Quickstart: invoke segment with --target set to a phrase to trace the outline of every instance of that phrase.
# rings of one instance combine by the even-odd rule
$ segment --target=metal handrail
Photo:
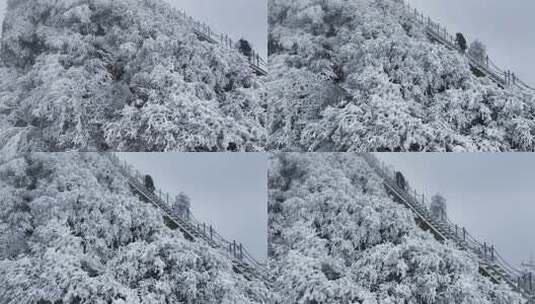
[[[458,236],[459,226],[455,224],[446,216],[443,218],[437,218],[432,215],[425,202],[425,195],[422,201],[419,200],[420,195],[407,184],[405,189],[401,189],[397,187],[394,181],[394,174],[396,173],[373,155],[368,153],[361,153],[361,155],[368,164],[385,182],[389,187],[394,189],[399,196],[409,205],[411,205],[410,209],[421,217],[438,232],[438,226],[444,227],[445,233],[441,233],[442,237],[446,240],[454,241],[459,247],[466,248],[473,253],[480,259],[480,263],[486,264],[501,271],[496,272],[511,285],[522,294],[530,298],[535,298],[535,291],[526,289],[522,283],[524,279],[521,271],[517,269],[507,262],[493,246],[489,246],[485,243],[478,240],[474,237],[464,228],[462,230],[462,237]]]
[[[233,262],[242,266],[242,267],[254,272],[260,278],[269,282],[272,279],[267,269],[266,264],[260,262],[256,259],[247,251],[243,245],[235,242],[230,242],[221,235],[212,227],[200,221],[190,212],[187,219],[175,216],[169,207],[168,202],[168,194],[159,190],[152,192],[146,189],[142,181],[142,174],[124,161],[121,161],[114,153],[103,153],[119,170],[127,179],[129,184],[137,191],[144,196],[155,206],[177,225],[181,230],[186,232],[191,238],[195,238],[195,234],[200,235],[203,240],[213,247],[221,249],[230,255]],[[208,227],[209,232],[205,231],[204,227]],[[238,245],[242,252],[239,252],[237,245]]]
[[[234,49],[235,47],[234,42],[227,34],[218,33],[205,23],[196,20],[190,16],[185,13],[185,11],[179,10],[177,11],[187,20],[188,20],[193,29],[194,33],[204,39],[212,43],[222,45],[222,46]],[[253,49],[251,56],[246,56],[249,63],[252,68],[261,75],[263,76],[267,75],[267,62],[261,57],[259,53]]]
[[[466,53],[465,56],[473,66],[475,66],[484,73],[492,80],[496,81],[501,85],[513,85],[518,88],[530,91],[535,94],[535,88],[528,85],[509,71],[505,71],[498,67],[489,57],[488,62],[483,61],[479,58],[476,58]],[[403,2],[403,7],[407,13],[408,16],[414,21],[424,26],[424,28],[428,34],[434,37],[440,43],[448,48],[460,51],[459,47],[456,45],[455,40],[445,27],[441,27],[439,23],[434,23],[430,17],[425,17],[423,13],[419,12],[416,8],[412,8],[409,3]]]

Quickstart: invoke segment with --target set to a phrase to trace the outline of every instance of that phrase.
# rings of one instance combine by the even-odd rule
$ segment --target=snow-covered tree
[[[265,116],[266,106],[264,83],[253,72],[247,60],[238,50],[202,40],[194,34],[192,21],[162,0],[93,0],[83,1],[9,0],[0,45],[0,140],[23,150],[63,151],[67,150],[158,151],[262,151],[265,144]]]
[[[475,75],[465,55],[431,41],[421,25],[414,22],[399,0],[350,0],[344,1],[302,0],[296,1],[274,0],[269,2],[270,75],[267,79],[268,95],[268,148],[272,150],[291,151],[510,151],[533,151],[533,122],[535,117],[534,96],[513,88],[502,88],[484,77],[480,78]]]
[[[469,48],[468,49],[468,55],[473,58],[483,63],[486,63],[487,53],[486,47],[481,41],[477,40],[476,40],[471,43]]]
[[[184,192],[180,192],[176,197],[171,207],[174,215],[175,215],[182,218],[189,219],[190,217],[191,200],[189,196],[187,196]]]
[[[393,201],[384,188],[381,180],[359,155],[348,153],[282,153],[273,155],[270,162],[269,183],[269,256],[283,303],[316,303],[337,304],[364,303],[368,304],[403,303],[455,303],[494,304],[519,303],[521,297],[503,283],[497,285],[479,273],[477,256],[459,249],[450,242],[440,243],[428,232],[420,228],[410,210]]]
[[[439,194],[434,194],[431,198],[430,210],[433,216],[437,218],[438,219],[446,219],[447,215],[447,207],[446,200],[443,196]]]
[[[104,155],[89,153],[40,153],[23,155],[2,153],[0,163],[0,255],[0,304],[31,303],[108,303],[121,304],[198,303],[229,304],[242,303],[251,304],[270,303],[272,295],[263,281],[238,273],[227,254],[201,241],[191,242],[185,239],[179,230],[172,230],[166,226],[161,213],[149,204],[145,204],[135,196],[118,169]]]

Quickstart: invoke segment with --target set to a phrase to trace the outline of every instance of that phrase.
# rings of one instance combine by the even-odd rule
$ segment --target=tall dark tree
[[[456,36],[456,42],[458,46],[461,50],[464,53],[467,49],[467,42],[463,34],[461,33],[457,33]]]
[[[238,50],[247,57],[249,58],[252,56],[253,52],[253,50],[251,44],[246,40],[242,38],[238,42]]]
[[[144,185],[150,192],[154,192],[155,190],[155,188],[153,180],[151,176],[149,175],[145,175],[144,178]]]

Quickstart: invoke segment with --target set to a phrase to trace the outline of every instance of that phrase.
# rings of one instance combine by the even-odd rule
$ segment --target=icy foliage
[[[478,78],[471,70],[466,57],[429,40],[420,25],[414,23],[404,11],[400,0],[300,0],[294,1],[274,0],[270,2],[270,39],[269,43],[270,61],[268,124],[269,148],[274,150],[293,151],[484,151],[533,150],[534,119],[534,97],[514,89],[502,89],[486,78]],[[482,53],[476,44],[471,51]]]
[[[284,303],[337,303],[393,304],[398,303],[439,303],[494,304],[519,303],[519,297],[505,285],[496,285],[478,273],[477,257],[457,249],[451,244],[444,244],[435,240],[432,235],[418,227],[410,211],[393,201],[386,193],[379,179],[361,158],[353,154],[324,154],[320,153],[298,154],[276,154],[271,161],[269,180],[269,253]]]
[[[19,150],[48,151],[83,150],[167,151],[261,151],[265,144],[265,85],[252,71],[246,58],[236,50],[200,40],[193,32],[191,22],[172,7],[160,0],[8,0],[8,9],[3,26],[0,57],[0,141],[19,146]]]
[[[152,205],[146,204],[132,193],[124,179],[106,158],[97,154],[79,154],[75,153],[53,154],[35,154],[4,158],[0,164],[0,303],[155,303],[215,303],[268,303],[270,294],[262,281],[250,280],[234,272],[230,257],[202,242],[188,242],[178,230],[172,230],[165,225],[161,215]]]

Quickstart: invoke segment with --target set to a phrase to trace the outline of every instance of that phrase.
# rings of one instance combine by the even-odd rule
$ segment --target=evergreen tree
[[[253,51],[252,47],[248,41],[242,38],[237,42],[238,46],[238,50],[244,55],[248,58],[249,58],[253,55]]]
[[[457,45],[463,53],[466,52],[467,46],[467,42],[463,34],[461,33],[457,33],[456,36],[456,43]]]
[[[155,187],[154,182],[151,176],[149,175],[145,175],[144,178],[144,185],[146,189],[150,192],[154,192],[155,191]]]

